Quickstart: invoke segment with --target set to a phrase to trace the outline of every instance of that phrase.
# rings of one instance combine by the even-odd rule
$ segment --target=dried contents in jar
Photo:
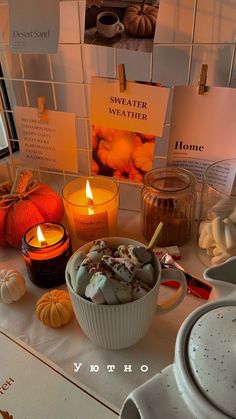
[[[145,175],[144,182],[144,186],[142,194],[142,207],[143,231],[145,238],[149,241],[153,234],[157,225],[161,221],[165,224],[165,228],[159,241],[159,246],[183,245],[191,239],[192,225],[196,203],[195,184],[195,178],[191,173],[183,169],[173,168],[166,169],[155,169]]]

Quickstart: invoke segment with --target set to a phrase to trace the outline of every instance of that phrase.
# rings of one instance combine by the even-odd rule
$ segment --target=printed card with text
[[[207,166],[213,162],[233,158],[236,154],[236,145],[235,141],[236,131],[236,120],[235,116],[236,102],[236,89],[231,88],[213,87],[209,87],[207,92],[203,95],[198,95],[198,88],[193,86],[176,86],[174,91],[168,154],[168,163],[183,167],[191,171],[196,175],[199,182],[201,182],[203,174]]]
[[[39,54],[56,53],[58,48],[59,28],[59,0],[20,0],[8,0],[9,6],[10,38],[9,43],[11,53],[24,53]]]
[[[142,182],[144,174],[152,168],[155,142],[155,137],[162,135],[169,93],[169,89],[154,86],[131,82],[127,82],[126,91],[120,94],[119,83],[117,80],[105,79],[93,76],[91,88],[91,111],[90,118],[92,125],[92,143],[93,151],[92,170],[94,175],[98,175],[111,176],[120,179],[130,180],[136,182]]]
[[[0,419],[41,419],[45,418],[56,419],[89,418],[118,419],[118,414],[113,413],[119,409],[114,410],[110,402],[100,401],[97,394],[80,383],[78,383],[78,379],[75,374],[68,375],[62,368],[54,364],[42,354],[42,348],[40,353],[13,336],[9,336],[5,329],[0,331],[1,365],[0,400]],[[29,327],[32,341],[37,338],[38,333],[37,328],[38,324],[34,329],[29,319]],[[41,331],[44,341],[50,340],[50,331]],[[26,308],[21,307],[21,311],[26,311],[31,314],[24,314],[34,317],[32,309],[32,314],[28,311],[30,305],[25,302]],[[26,334],[26,321],[18,327],[21,332]],[[71,362],[71,371],[77,363]],[[15,312],[15,318],[19,318],[19,314]],[[94,373],[89,372],[94,381]],[[53,350],[57,351],[57,345],[54,345]],[[66,333],[68,339],[68,329]],[[6,318],[10,315],[5,314]]]
[[[90,121],[93,124],[135,132],[139,132],[150,135],[161,136],[162,134],[170,89],[162,87],[132,82],[126,82],[126,88],[125,92],[120,93],[119,80],[97,77],[91,77],[91,92]]]
[[[24,163],[29,166],[41,168],[41,167],[53,169],[64,170],[72,172],[77,172],[78,168],[76,144],[76,138],[75,115],[68,113],[53,111],[46,111],[42,118],[39,114],[37,108],[14,107],[16,125],[20,148],[20,154]]]

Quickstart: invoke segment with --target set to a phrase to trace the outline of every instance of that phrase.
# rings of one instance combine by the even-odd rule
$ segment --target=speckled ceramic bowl
[[[122,408],[121,419],[133,419],[137,418],[144,419],[171,419],[175,418],[188,419],[217,419],[236,418],[236,299],[224,299],[205,305],[196,310],[185,320],[180,329],[177,337],[175,351],[175,362],[129,395]]]
[[[179,331],[176,343],[175,360],[175,376],[179,389],[183,393],[189,409],[199,418],[218,418],[231,417],[236,418],[236,319],[236,299],[231,300],[220,300],[204,306],[192,313],[185,321]]]

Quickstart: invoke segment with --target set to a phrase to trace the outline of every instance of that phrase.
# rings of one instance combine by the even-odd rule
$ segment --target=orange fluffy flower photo
[[[152,168],[152,163],[154,152],[155,140],[155,136],[151,135],[137,133],[94,125],[92,128],[92,169],[93,175],[101,175],[114,177],[118,179],[124,179],[136,182],[142,182],[144,174]]]

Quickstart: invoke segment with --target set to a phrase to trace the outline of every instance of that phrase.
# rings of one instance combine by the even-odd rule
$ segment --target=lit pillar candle
[[[64,204],[68,222],[68,227],[75,247],[78,247],[81,241],[90,241],[99,238],[116,235],[117,223],[117,217],[119,198],[119,193],[117,185],[114,181],[98,177],[89,179],[78,178],[67,184],[63,190],[63,194]]]
[[[22,239],[22,253],[31,281],[36,285],[43,288],[49,288],[54,287],[64,282],[65,278],[65,270],[67,262],[72,253],[71,240],[65,228],[60,224],[46,222],[39,225],[35,225],[28,230],[26,232]]]

